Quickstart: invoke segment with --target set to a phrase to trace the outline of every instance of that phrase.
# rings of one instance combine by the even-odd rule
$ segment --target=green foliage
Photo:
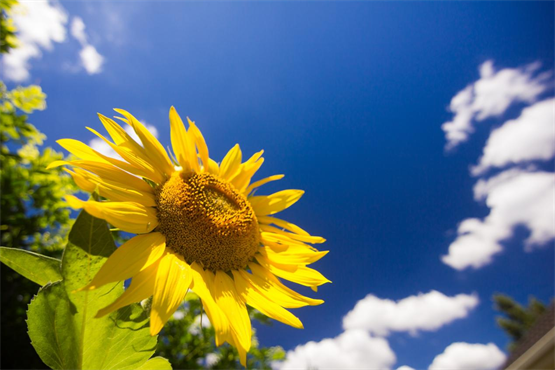
[[[510,351],[514,350],[517,343],[535,323],[540,316],[547,310],[546,306],[540,301],[533,297],[529,299],[528,308],[521,305],[512,298],[508,296],[500,294],[493,295],[495,309],[501,312],[506,317],[497,317],[497,323],[507,334],[512,340],[508,347]]]
[[[2,262],[24,277],[42,286],[50,282],[55,282],[62,279],[60,268],[61,260],[49,257],[36,253],[20,249],[0,247],[0,261]]]
[[[2,232],[2,245],[13,248],[23,248],[41,252],[48,251],[52,254],[61,251],[66,236],[70,226],[69,212],[62,199],[64,195],[74,193],[77,189],[69,176],[64,176],[62,169],[46,170],[46,166],[54,161],[63,159],[63,155],[47,148],[40,152],[39,147],[46,137],[27,121],[27,116],[19,113],[18,109],[28,113],[46,108],[45,95],[39,86],[20,87],[7,92],[5,85],[0,82],[0,159],[2,166],[0,173],[0,182],[2,190],[1,210],[2,218],[0,228]]]
[[[132,304],[102,318],[94,318],[98,310],[110,304],[123,293],[123,282],[110,284],[91,291],[75,291],[88,283],[116,248],[106,222],[82,212],[76,221],[69,236],[69,243],[65,249],[61,263],[62,280],[55,283],[49,283],[41,289],[29,306],[27,323],[32,344],[45,364],[54,369],[137,369],[147,362],[154,352],[156,345],[156,337],[150,336],[148,314],[139,304]],[[150,368],[168,368],[162,359],[149,364]],[[29,269],[38,268],[31,265]]]
[[[215,347],[215,333],[205,315],[201,315],[201,304],[195,293],[189,292],[186,298],[186,302],[177,310],[175,315],[168,322],[160,334],[157,350],[157,354],[169,358],[174,368],[185,369],[243,369],[240,363],[238,354],[236,349],[226,344],[220,347]],[[285,356],[284,350],[280,347],[260,347],[255,335],[252,341],[252,347],[247,356],[247,369],[271,369],[271,362],[283,360]],[[255,311],[250,311],[251,318],[255,317]],[[256,313],[257,318],[261,314]]]
[[[1,222],[0,220],[1,245],[22,250],[31,250],[59,258],[71,225],[70,212],[62,201],[62,196],[74,193],[77,189],[68,176],[64,176],[61,168],[46,172],[45,167],[54,160],[62,159],[62,155],[49,148],[40,148],[45,136],[30,123],[26,114],[46,108],[45,95],[39,86],[21,87],[8,91],[4,84],[0,81],[0,187],[2,191],[0,206]],[[44,365],[31,346],[26,332],[25,313],[30,299],[37,290],[36,285],[8,268],[1,269],[2,302],[1,333],[3,368],[44,368]]]
[[[17,0],[0,0],[0,53],[7,53],[11,49],[17,47],[18,43],[16,35],[16,28],[13,23],[13,20],[10,18],[8,16],[12,8],[18,3]]]
[[[18,87],[6,93],[8,95],[9,103],[13,104],[17,108],[21,110],[26,113],[31,113],[35,110],[42,110],[46,109],[46,94],[42,90],[40,86],[35,85],[31,85],[27,87]],[[8,105],[4,108],[6,109],[13,110],[13,108]]]

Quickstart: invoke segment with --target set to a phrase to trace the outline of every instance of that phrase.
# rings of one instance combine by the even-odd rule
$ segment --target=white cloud
[[[546,91],[551,75],[550,71],[537,74],[540,64],[534,63],[521,68],[507,68],[496,72],[491,61],[487,61],[480,66],[480,79],[466,87],[454,96],[448,109],[455,114],[452,120],[443,124],[442,128],[446,135],[446,149],[452,149],[461,143],[467,141],[474,128],[475,121],[480,121],[503,114],[510,105],[518,102],[531,103],[535,102],[539,95]]]
[[[95,138],[90,140],[88,144],[91,148],[107,156],[114,158],[121,159],[121,157],[104,141],[100,138]],[[141,144],[140,139],[129,124],[124,124],[123,128],[135,141]],[[146,128],[157,138],[158,136],[158,131],[155,126],[149,124],[141,121]]]
[[[102,66],[104,63],[105,58],[99,53],[95,47],[89,44],[87,35],[85,31],[86,27],[84,21],[79,17],[73,17],[71,25],[71,35],[80,42],[82,48],[79,54],[82,64],[89,75],[100,73],[102,70]]]
[[[553,209],[554,200],[555,176],[550,172],[539,171],[532,161],[550,161],[555,155],[555,132],[553,124],[555,120],[555,98],[550,98],[536,102],[539,96],[552,86],[552,72],[538,73],[539,63],[534,63],[520,68],[495,71],[492,62],[488,61],[480,67],[480,79],[459,92],[452,100],[451,109],[455,114],[453,121],[443,124],[447,139],[447,148],[451,148],[466,140],[473,129],[473,123],[486,118],[500,116],[515,102],[528,104],[518,117],[505,122],[490,134],[477,165],[471,168],[472,175],[480,178],[474,186],[474,197],[476,201],[484,201],[490,212],[485,218],[467,218],[459,224],[456,238],[449,246],[448,254],[441,257],[444,263],[458,270],[462,270],[470,267],[479,268],[490,263],[494,255],[504,250],[501,243],[512,237],[517,226],[524,226],[531,234],[524,242],[527,252],[538,246],[544,246],[555,237],[555,213]],[[490,178],[484,177],[491,169],[505,170]]]
[[[429,367],[429,370],[444,370],[448,369],[465,370],[493,370],[497,369],[504,363],[506,356],[495,344],[491,343],[486,345],[482,344],[472,344],[461,342],[450,344],[440,355],[435,357],[432,363]]]
[[[302,345],[297,346],[294,350],[287,352],[286,360],[282,363],[274,365],[282,370],[291,369],[309,369],[313,368],[320,369],[388,369],[396,362],[396,356],[385,339],[373,337],[367,332],[363,330],[348,330],[334,338],[328,338],[318,342],[312,341]]]
[[[75,18],[74,16],[71,25],[71,35],[76,39],[82,44],[86,44],[88,43],[87,38],[85,31],[86,26],[85,26],[84,22],[81,17],[76,16]]]
[[[394,331],[415,334],[420,330],[435,330],[457,319],[466,317],[471,309],[478,305],[478,298],[474,295],[461,294],[449,297],[435,290],[425,294],[420,294],[402,299],[397,302],[369,295],[357,303],[353,309],[343,319],[343,326],[345,330],[335,338],[326,338],[318,342],[312,341],[298,346],[294,349],[287,352],[286,361],[271,364],[275,370],[297,369],[391,369],[396,361],[396,357],[385,337]],[[401,366],[396,370],[415,370],[408,366]]]
[[[524,109],[518,118],[507,122],[492,132],[487,142],[478,165],[471,170],[474,175],[482,174],[492,167],[502,167],[513,164],[534,160],[547,160],[555,156],[555,131],[554,126],[555,118],[554,114],[555,104],[555,99],[551,98],[537,103]]]
[[[5,78],[18,82],[26,80],[30,77],[29,71],[30,67],[29,60],[32,58],[40,58],[42,55],[41,49],[52,50],[55,42],[60,43],[66,41],[66,30],[65,25],[68,19],[68,16],[64,9],[56,2],[42,1],[36,1],[23,3],[14,9],[13,14],[13,19],[18,31],[19,47],[11,50],[8,54],[3,57],[4,73]]]
[[[102,66],[104,62],[104,57],[98,53],[95,47],[91,45],[87,45],[82,48],[79,54],[83,65],[86,71],[90,74],[96,74],[102,72]]]
[[[478,268],[491,262],[492,256],[502,250],[500,242],[512,236],[514,227],[522,225],[528,228],[532,234],[524,241],[527,251],[538,245],[543,245],[555,237],[555,216],[553,211],[555,180],[555,174],[547,172],[529,172],[517,169],[511,169],[487,180],[479,180],[473,189],[476,200],[485,200],[487,205],[491,210],[489,215],[483,220],[472,218],[464,220],[459,226],[457,239],[450,245],[448,255],[442,257],[443,262],[458,270],[470,267]]]
[[[466,317],[471,309],[478,305],[479,301],[478,296],[462,294],[450,297],[436,291],[407,297],[396,302],[388,299],[381,299],[373,295],[368,295],[357,303],[354,308],[343,318],[343,328],[348,329],[363,329],[380,336],[384,336],[393,331],[402,332],[408,332],[414,335],[420,330],[427,331],[433,331],[457,319]]]

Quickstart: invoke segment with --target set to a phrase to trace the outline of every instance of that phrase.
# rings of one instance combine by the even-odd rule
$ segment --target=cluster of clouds
[[[549,88],[550,72],[537,73],[540,67],[540,63],[533,63],[523,67],[514,69],[508,68],[496,72],[492,60],[482,63],[479,69],[480,78],[459,92],[452,98],[449,108],[454,115],[452,120],[444,123],[442,127],[446,137],[446,149],[450,150],[455,148],[460,144],[468,140],[470,136],[475,130],[475,124],[489,118],[501,116],[513,103],[532,103]]]
[[[475,200],[486,204],[491,212],[484,218],[467,218],[460,222],[455,240],[449,246],[448,254],[441,257],[444,263],[458,270],[469,268],[479,268],[490,263],[494,255],[503,251],[502,242],[512,237],[516,227],[525,226],[531,235],[523,242],[527,251],[546,245],[555,238],[555,216],[553,210],[555,178],[553,173],[539,169],[542,162],[555,158],[555,131],[553,127],[555,120],[555,99],[551,97],[541,99],[543,94],[553,88],[551,72],[539,72],[540,63],[534,63],[520,68],[495,71],[492,61],[486,61],[480,68],[480,79],[459,92],[451,101],[450,109],[454,114],[453,120],[442,125],[447,140],[446,149],[452,149],[469,138],[477,122],[494,117],[502,117],[509,108],[518,104],[525,106],[516,118],[508,120],[491,132],[477,164],[471,167],[471,175],[478,178],[473,190]]]
[[[18,82],[30,79],[31,59],[41,59],[44,50],[51,52],[54,48],[55,44],[67,41],[69,15],[59,2],[44,0],[39,0],[30,2],[21,3],[12,9],[12,17],[18,32],[17,36],[19,41],[18,47],[11,50],[7,55],[3,56],[3,75],[6,79]],[[71,35],[82,45],[79,54],[81,66],[90,74],[95,74],[101,72],[104,61],[104,57],[98,53],[95,47],[88,42],[88,38],[85,32],[85,25],[82,19],[74,16],[71,23]]]
[[[490,263],[494,255],[502,251],[502,242],[513,236],[516,226],[524,226],[531,232],[524,242],[526,251],[546,245],[555,238],[555,216],[553,211],[555,180],[554,174],[540,169],[542,163],[555,158],[555,98],[545,96],[552,88],[552,72],[541,72],[539,62],[516,68],[496,70],[492,61],[488,61],[479,66],[480,78],[456,94],[451,101],[450,108],[454,115],[452,120],[441,125],[446,137],[446,150],[451,151],[469,139],[478,123],[493,119],[501,119],[511,107],[521,107],[521,112],[517,117],[507,120],[492,131],[476,164],[469,171],[477,180],[473,190],[475,200],[486,204],[490,211],[486,218],[467,218],[459,224],[456,238],[451,244],[447,255],[442,256],[442,261],[455,269],[478,268]],[[449,297],[435,290],[395,301],[370,295],[359,301],[343,318],[343,332],[337,336],[300,345],[288,352],[285,362],[274,365],[279,370],[303,368],[360,368],[391,369],[396,362],[396,356],[387,339],[392,333],[407,333],[415,337],[420,331],[436,331],[456,320],[465,318],[479,303],[477,295],[460,294]],[[494,344],[454,342],[435,357],[429,366],[429,370],[450,369],[495,370],[506,361],[506,355]],[[396,370],[415,370],[409,366],[403,365]]]
[[[285,362],[279,364],[275,364],[275,368],[280,370],[306,368],[329,369],[345,368],[354,369],[391,369],[396,362],[396,356],[387,339],[392,332],[405,332],[414,336],[420,331],[436,331],[456,320],[464,318],[480,303],[476,295],[461,294],[449,297],[435,290],[394,301],[370,295],[359,301],[343,318],[343,332],[334,338],[327,338],[317,342],[312,341],[288,351]],[[505,361],[505,355],[492,343],[486,344],[453,343],[434,359],[429,369],[437,369],[448,363],[452,369],[494,370]],[[397,370],[410,370],[409,366],[401,366]],[[461,348],[466,349],[466,355],[461,356]]]

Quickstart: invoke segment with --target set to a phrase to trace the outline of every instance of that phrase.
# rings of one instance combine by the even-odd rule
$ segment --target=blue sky
[[[500,365],[508,340],[496,324],[491,295],[499,291],[525,303],[531,294],[547,302],[554,291],[553,204],[553,121],[554,5],[550,2],[140,2],[136,1],[43,3],[51,17],[45,29],[37,33],[34,25],[23,25],[28,58],[23,55],[7,57],[3,78],[11,85],[39,83],[48,96],[48,109],[32,115],[32,122],[49,137],[45,145],[56,146],[55,139],[70,137],[89,143],[94,137],[85,127],[102,128],[95,112],[111,115],[111,108],[124,108],[156,129],[163,145],[170,145],[168,115],[170,105],[197,122],[209,144],[211,156],[219,161],[236,142],[246,155],[264,148],[266,160],[259,178],[282,172],[286,178],[263,189],[268,193],[284,188],[306,189],[304,197],[283,216],[316,235],[324,236],[330,253],[315,266],[333,282],[314,295],[327,301],[323,306],[294,310],[306,327],[301,331],[279,324],[257,328],[262,345],[280,345],[290,352],[291,361],[285,368],[309,363],[324,368],[327,354],[350,366],[423,369],[464,360],[457,351],[464,351],[485,369]]]

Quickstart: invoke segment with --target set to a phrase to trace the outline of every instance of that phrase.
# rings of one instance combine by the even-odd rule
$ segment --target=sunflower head
[[[166,246],[184,258],[187,263],[197,262],[204,268],[211,271],[230,271],[234,269],[244,269],[256,253],[260,245],[260,232],[255,213],[244,195],[240,194],[231,184],[221,181],[211,173],[174,172],[168,180],[156,189],[157,214],[159,225],[157,229],[166,236]]]
[[[115,159],[98,152],[81,142],[70,139],[58,140],[59,144],[80,159],[69,162],[57,161],[48,167],[64,165],[74,168],[66,170],[83,190],[98,193],[105,201],[84,201],[72,196],[65,197],[71,207],[80,208],[124,231],[137,235],[119,247],[89,283],[80,290],[90,290],[109,283],[132,278],[130,285],[115,302],[99,311],[96,316],[103,316],[129,304],[152,296],[151,319],[151,334],[156,335],[181,303],[190,288],[200,297],[205,311],[215,330],[217,346],[227,341],[238,349],[242,365],[246,365],[246,355],[251,345],[252,330],[247,305],[274,319],[300,329],[303,323],[286,309],[320,304],[324,301],[303,296],[281,283],[280,278],[313,288],[329,282],[323,275],[307,266],[323,257],[327,252],[320,252],[310,244],[325,242],[324,238],[313,236],[298,226],[273,216],[295,203],[304,193],[300,190],[284,190],[269,195],[253,196],[254,190],[269,182],[281,179],[284,175],[275,175],[251,183],[253,177],[263,163],[262,150],[243,162],[240,147],[236,144],[219,163],[210,158],[208,148],[201,132],[190,119],[188,130],[173,107],[170,111],[171,141],[176,160],[172,161],[158,140],[134,117],[126,111],[115,110],[124,117],[117,117],[138,135],[140,143],[135,141],[128,132],[112,119],[99,115],[112,141],[90,128],[122,158]]]

